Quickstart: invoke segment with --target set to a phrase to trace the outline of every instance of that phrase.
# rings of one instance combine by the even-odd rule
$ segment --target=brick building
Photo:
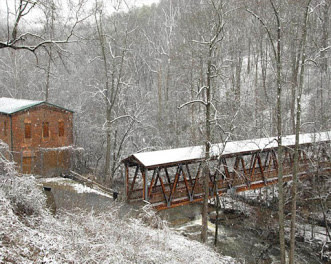
[[[31,173],[43,175],[53,175],[70,169],[71,162],[70,147],[73,143],[73,111],[42,101],[36,101],[8,98],[1,97],[0,100],[0,139],[7,143],[19,170],[24,173]]]

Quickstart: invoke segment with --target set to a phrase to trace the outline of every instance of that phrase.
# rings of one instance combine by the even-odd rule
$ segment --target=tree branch
[[[180,109],[188,105],[196,103],[200,103],[204,105],[205,106],[207,106],[207,103],[201,100],[193,100],[188,102],[187,102],[179,106],[178,109]]]

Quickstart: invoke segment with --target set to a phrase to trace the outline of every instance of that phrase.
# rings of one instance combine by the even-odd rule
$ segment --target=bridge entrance
[[[211,156],[210,160],[205,160],[204,146],[198,146],[133,154],[122,161],[125,166],[125,194],[128,202],[140,200],[148,201],[159,210],[195,202],[202,201],[204,196],[203,185],[202,164],[207,162],[210,172],[209,196],[214,197],[217,191],[220,195],[229,192],[240,192],[259,188],[277,183],[278,165],[277,149],[278,145],[275,138],[260,138],[256,139],[230,142],[212,145]],[[331,131],[327,132],[304,134],[300,134],[300,141],[298,177],[311,176],[317,173],[322,174],[331,173],[331,160],[330,156],[331,144]],[[283,182],[292,180],[292,171],[295,140],[295,135],[290,135],[282,138],[284,148],[283,173]]]

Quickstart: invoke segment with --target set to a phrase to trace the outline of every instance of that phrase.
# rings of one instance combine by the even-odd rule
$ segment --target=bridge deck
[[[202,146],[191,147],[134,154],[123,160],[126,168],[126,196],[128,201],[141,200],[147,200],[159,209],[163,209],[203,200],[202,163],[204,159],[204,150]],[[215,189],[220,195],[229,191],[236,192],[259,188],[277,183],[278,162],[277,151],[277,143],[275,138],[263,138],[251,140],[239,141],[213,145],[211,159],[208,163],[210,170],[210,196],[215,195]],[[299,176],[310,176],[316,173],[331,173],[330,149],[331,131],[313,134],[304,134],[300,136],[299,169]],[[283,164],[284,168],[284,181],[289,181],[292,177],[294,135],[283,137],[283,144],[285,148]]]

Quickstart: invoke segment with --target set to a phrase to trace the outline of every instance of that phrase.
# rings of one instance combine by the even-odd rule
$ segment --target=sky
[[[157,0],[139,0],[135,1],[138,2],[135,4],[140,5],[151,5],[153,3],[160,2]]]
[[[15,17],[15,7],[18,7],[19,0],[0,0],[0,18],[3,22],[7,20],[7,5],[10,14],[9,19],[10,23],[12,23]],[[44,16],[40,9],[34,8],[23,21],[26,26],[40,23],[40,18]],[[62,9],[60,13],[63,18],[69,17],[71,12],[75,9],[70,8],[68,4],[69,1],[77,3],[79,0],[53,0],[60,6],[62,6]],[[135,6],[151,5],[151,4],[159,2],[159,0],[125,0],[130,7]],[[123,1],[124,0],[103,0],[106,12],[109,14],[113,12],[112,3]],[[92,8],[95,4],[95,0],[86,0],[85,10]]]

